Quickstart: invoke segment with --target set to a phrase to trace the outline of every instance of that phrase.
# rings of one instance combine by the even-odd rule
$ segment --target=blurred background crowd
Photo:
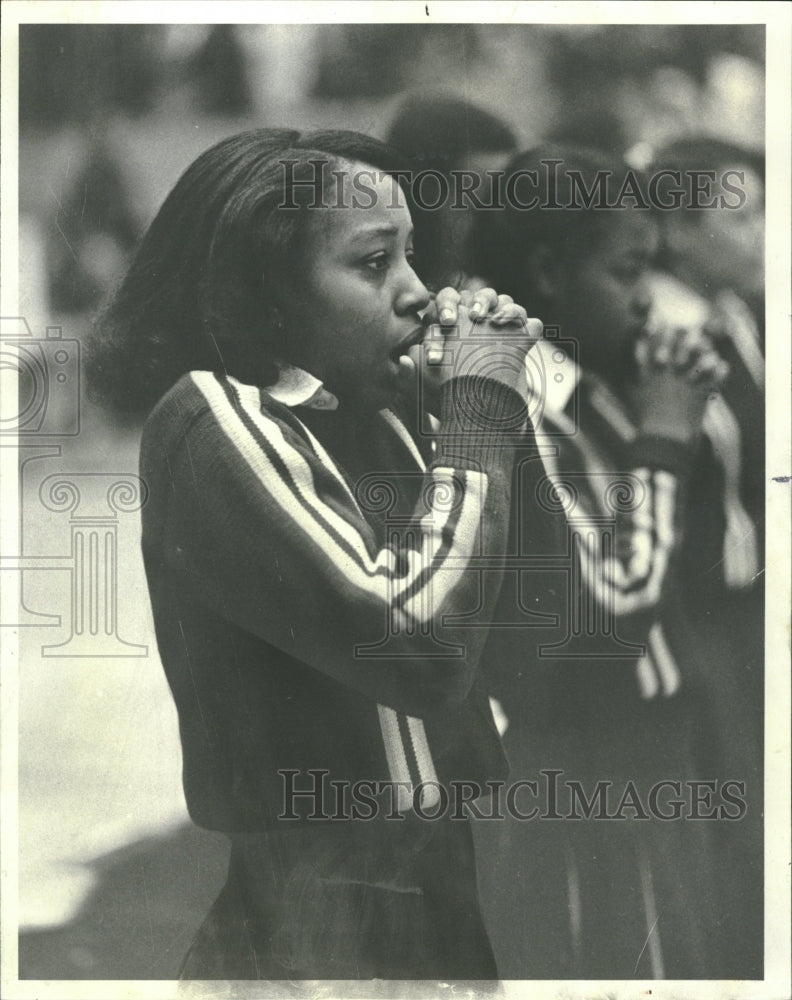
[[[412,101],[427,133],[446,142],[447,156],[469,166],[470,152],[500,156],[549,142],[594,148],[607,158],[646,167],[677,139],[718,138],[762,179],[764,130],[764,25],[320,25],[25,25],[19,32],[19,112],[20,312],[38,338],[49,325],[81,344],[99,307],[123,274],[136,244],[181,171],[203,150],[227,135],[252,127],[350,128],[399,141],[399,118]],[[158,664],[137,545],[137,525],[118,522],[123,581],[119,586],[119,630],[148,654],[134,659],[48,658],[41,655],[42,628],[23,629],[27,645],[20,718],[21,976],[27,978],[171,978],[197,924],[223,880],[225,859],[221,841],[188,827],[181,794],[175,714]],[[81,433],[62,440],[46,471],[135,473],[138,429],[97,410],[80,392]],[[52,515],[38,509],[35,476],[23,486],[29,549],[65,548]],[[59,574],[25,573],[24,600],[39,613],[67,614]],[[52,394],[47,427],[56,435],[72,404]],[[762,335],[762,293],[756,284],[742,296]],[[468,112],[449,125],[445,101],[466,102]],[[409,147],[421,125],[402,119],[402,144]],[[203,857],[203,868],[185,867],[186,855]],[[762,439],[761,413],[753,412],[754,434]]]
[[[280,125],[306,129],[348,127],[383,138],[406,95],[449,96],[468,100],[498,116],[523,149],[549,138],[633,156],[639,166],[650,162],[653,150],[682,135],[711,134],[761,152],[764,139],[763,26],[579,25],[354,25],[169,25],[23,26],[20,38],[20,197],[25,307],[32,314],[87,317],[119,277],[134,245],[178,175],[198,153],[223,136],[248,127]]]

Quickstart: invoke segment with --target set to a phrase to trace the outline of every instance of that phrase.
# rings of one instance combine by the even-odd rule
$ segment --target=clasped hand
[[[474,292],[449,288],[439,291],[424,313],[422,318],[426,333],[423,342],[410,348],[403,362],[405,376],[414,379],[419,373],[425,391],[431,396],[450,378],[466,375],[487,376],[516,390],[526,399],[527,393],[525,357],[533,342],[541,336],[543,325],[538,319],[529,319],[526,310],[507,295],[500,295],[493,289],[487,287]]]
[[[665,436],[683,443],[691,442],[699,434],[707,400],[720,386],[728,375],[729,367],[714,347],[719,332],[712,324],[702,328],[688,329],[659,326],[646,331],[636,344],[636,359],[639,369],[638,420],[641,432]]]

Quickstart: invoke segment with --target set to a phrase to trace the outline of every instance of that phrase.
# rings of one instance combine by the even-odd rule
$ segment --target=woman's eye
[[[391,255],[386,252],[380,252],[365,259],[362,263],[364,269],[375,274],[380,274],[387,270],[391,264]],[[416,256],[413,250],[405,252],[404,258],[410,268],[414,270],[416,263]]]
[[[380,253],[366,259],[363,263],[365,268],[375,273],[383,272],[387,267],[389,263],[388,255],[384,253]]]

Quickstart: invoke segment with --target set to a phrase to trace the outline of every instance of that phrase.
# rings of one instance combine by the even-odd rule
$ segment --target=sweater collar
[[[528,353],[526,367],[529,383],[529,389],[540,414],[546,410],[549,414],[559,414],[565,411],[574,392],[582,377],[582,370],[576,362],[550,340],[538,340]]]
[[[326,389],[321,381],[306,371],[287,363],[278,363],[278,377],[275,383],[264,388],[266,392],[276,401],[290,408],[300,406],[324,410],[334,410],[338,408],[338,399]]]

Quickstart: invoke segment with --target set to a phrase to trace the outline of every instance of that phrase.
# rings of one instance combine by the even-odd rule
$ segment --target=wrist
[[[682,477],[686,476],[690,469],[695,453],[695,440],[684,441],[673,436],[640,429],[638,434],[627,448],[626,463],[633,469],[642,468],[661,469]]]
[[[651,437],[668,438],[683,446],[692,445],[699,438],[707,395],[707,389],[693,383],[682,375],[668,371],[654,373],[643,381],[638,406],[637,422],[640,433]]]
[[[466,467],[486,468],[494,462],[503,462],[507,450],[511,455],[518,435],[524,427],[527,419],[527,407],[520,394],[514,389],[494,379],[481,376],[468,375],[453,378],[444,384],[440,392],[440,430],[438,436],[438,464]]]
[[[484,430],[503,433],[518,432],[524,424],[527,414],[526,404],[521,394],[514,388],[497,379],[479,375],[452,376],[440,389],[440,405],[441,423],[454,427],[463,433]]]

